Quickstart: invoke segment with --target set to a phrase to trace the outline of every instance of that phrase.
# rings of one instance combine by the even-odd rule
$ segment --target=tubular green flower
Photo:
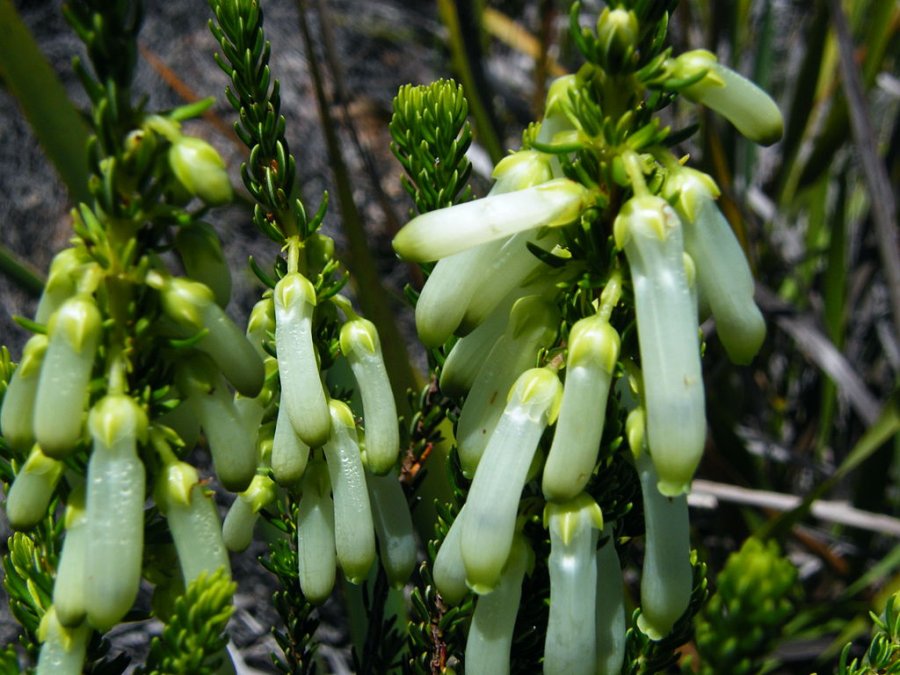
[[[466,502],[466,514],[461,535],[461,550],[466,572],[466,582],[478,594],[489,593],[497,584],[510,552],[519,502],[529,469],[542,434],[547,425],[555,419],[563,389],[555,372],[544,368],[533,368],[526,371],[516,380],[503,413],[489,440],[483,459],[476,472]]]
[[[88,642],[91,635],[90,627],[85,623],[75,627],[67,628],[59,622],[55,609],[51,606],[43,616],[38,631],[38,637],[41,643],[36,671],[36,675],[80,675],[83,671]]]
[[[397,461],[400,445],[396,406],[382,352],[379,338],[375,325],[366,319],[358,318],[347,322],[341,327],[340,336],[341,351],[347,359],[357,383],[362,401],[365,426],[364,461],[367,468],[376,475],[383,475],[392,469]]]
[[[138,442],[145,437],[147,426],[146,414],[129,396],[112,394],[103,398],[91,409],[88,424],[93,444],[87,468],[85,537],[89,544],[86,557],[85,606],[88,622],[100,630],[106,630],[120,621],[133,604],[140,585],[143,551],[145,484],[145,468],[137,452]]]
[[[442,598],[447,604],[455,606],[459,604],[469,591],[466,581],[466,574],[461,549],[461,536],[466,508],[464,503],[450,527],[435,558],[432,573],[435,585]]]
[[[393,470],[385,476],[371,475],[367,477],[367,483],[381,563],[391,584],[396,588],[401,588],[409,579],[415,566],[417,553],[416,539],[409,507],[398,477],[397,470]]]
[[[533,364],[540,349],[549,346],[555,338],[560,314],[555,306],[538,296],[528,296],[518,300],[512,307],[509,322],[503,335],[493,346],[463,405],[457,427],[457,441],[463,473],[468,477],[473,475],[495,426],[502,415],[511,386],[522,373]]]
[[[41,368],[47,351],[48,339],[46,335],[36,334],[29,339],[24,348],[22,357],[9,382],[0,411],[0,429],[5,440],[14,448],[20,451],[26,451],[35,443],[34,426],[35,404]]]
[[[7,495],[5,510],[10,524],[14,529],[23,530],[32,528],[48,515],[48,507],[64,468],[64,463],[46,456],[41,450],[39,445],[35,445],[24,464],[16,475]]]
[[[273,502],[275,498],[275,486],[273,482],[267,475],[257,474],[246,491],[239,494],[232,504],[223,523],[222,530],[223,542],[228,550],[234,552],[241,552],[248,548],[252,540],[253,531],[261,510]]]
[[[643,396],[646,404],[648,441],[653,461],[660,478],[659,490],[666,496],[676,496],[687,491],[702,454],[706,433],[705,409],[696,314],[685,272],[681,225],[676,214],[663,198],[647,195],[634,197],[623,206],[614,223],[616,245],[625,251],[630,268],[635,301],[643,383]]]
[[[625,654],[626,632],[625,597],[621,566],[612,537],[612,527],[606,523],[601,536],[608,539],[596,552],[597,582],[596,621],[597,675],[620,675]]]
[[[175,322],[191,331],[199,331],[205,328],[207,332],[196,345],[197,349],[206,353],[211,357],[227,380],[244,396],[254,397],[259,394],[265,380],[265,371],[263,363],[253,346],[216,302],[212,290],[203,283],[184,278],[162,278],[158,274],[147,278],[160,289],[163,311]]]
[[[83,249],[72,247],[61,250],[54,258],[50,266],[46,283],[42,292],[35,315],[35,321],[40,324],[46,324],[62,303],[76,293],[78,277],[88,259]]]
[[[348,406],[341,401],[333,400],[329,402],[332,425],[332,435],[323,448],[333,493],[334,505],[335,543],[337,559],[346,577],[353,583],[361,583],[365,578],[375,558],[376,545],[372,515],[353,415]]]
[[[272,447],[271,464],[273,475],[278,484],[287,487],[298,484],[303,477],[309,457],[310,447],[301,440],[290,420],[285,405],[279,405]]]
[[[395,251],[403,258],[418,262],[438,260],[478,245],[510,236],[518,232],[545,227],[558,227],[573,222],[587,204],[590,192],[579,184],[564,177],[522,190],[495,195],[422,214],[410,221],[396,236],[393,243]]]
[[[319,447],[325,443],[331,431],[331,419],[329,414],[327,397],[321,379],[312,334],[312,322],[316,301],[315,289],[309,281],[299,273],[288,273],[276,285],[274,294],[276,322],[275,338],[282,392],[281,405],[285,406],[291,422],[300,438],[311,447]]]
[[[81,482],[70,495],[65,514],[65,534],[54,583],[52,599],[59,622],[66,627],[74,628],[83,622],[86,614],[85,585],[87,552],[89,543],[87,539],[85,491],[85,486]]]
[[[550,578],[550,606],[544,653],[544,675],[593,675],[596,667],[596,615],[597,571],[595,555],[599,529],[603,527],[603,518],[599,507],[588,495],[582,493],[574,499],[562,504],[547,504],[544,517],[545,525],[549,531],[551,548],[548,563]]]
[[[465,666],[467,675],[507,675],[510,671],[510,659],[514,627],[521,597],[522,584],[525,574],[533,564],[534,555],[525,537],[518,533],[511,544],[509,558],[495,590],[490,594],[480,596],[477,600],[465,650]]]
[[[81,439],[85,406],[88,398],[88,388],[96,354],[102,335],[102,317],[93,299],[86,295],[77,295],[64,302],[50,320],[48,328],[48,344],[41,370],[35,399],[34,426],[35,437],[46,455],[59,459],[66,457]]]
[[[757,143],[769,145],[778,141],[783,133],[783,120],[780,110],[768,94],[741,75],[719,63],[715,55],[705,50],[694,50],[680,55],[669,63],[674,78],[689,78],[706,70],[706,74],[699,81],[681,90],[687,98],[710,108],[730,121],[742,135]]]
[[[211,289],[218,305],[223,308],[227,306],[231,295],[232,283],[230,268],[224,256],[220,240],[215,230],[210,224],[203,222],[194,222],[179,229],[174,241],[174,246],[180,257],[188,276],[202,283]]]
[[[715,319],[717,333],[730,359],[737,364],[748,364],[759,350],[766,333],[765,321],[754,301],[754,281],[744,253],[729,224],[715,204],[718,190],[711,178],[701,172],[683,167],[668,179],[666,185],[667,195],[674,199],[674,206],[683,223],[685,251],[692,257],[696,265],[696,277],[699,291],[708,303]]]
[[[483,323],[467,335],[458,339],[448,353],[440,372],[439,379],[440,390],[448,396],[462,396],[471,389],[491,350],[504,333],[509,320],[509,312],[516,297],[498,309]]]
[[[605,318],[595,315],[580,320],[573,325],[569,335],[568,352],[562,400],[553,440],[543,471],[542,488],[545,498],[552,501],[565,501],[574,498],[586,485],[595,465],[603,432],[607,402],[612,376],[619,353],[620,341],[617,333]]]
[[[207,439],[216,474],[223,487],[234,492],[241,492],[247,488],[255,475],[258,462],[255,440],[248,432],[220,373],[211,361],[199,354],[188,360],[182,360],[176,373],[176,382],[189,401],[199,420]]]
[[[459,327],[469,303],[476,295],[476,289],[484,285],[486,268],[490,266],[496,255],[504,246],[504,240],[495,240],[444,258],[437,263],[425,284],[417,301],[415,315],[418,334],[423,343],[429,347],[437,347],[443,344]],[[497,180],[488,196],[516,191],[549,181],[552,177],[549,156],[533,151],[521,151],[506,157],[500,161],[494,171],[494,176]]]
[[[267,296],[257,302],[251,310],[247,326],[247,337],[251,344],[259,355],[264,361],[270,357],[263,346],[265,342],[270,340],[270,335],[274,336],[276,328],[274,300],[271,296]]]
[[[183,578],[186,587],[204,572],[209,575],[221,568],[230,577],[230,564],[222,533],[222,528],[212,495],[204,489],[194,468],[185,462],[175,461],[165,465],[155,491],[156,502],[166,518],[177,553]]]
[[[215,148],[202,139],[186,136],[179,136],[169,149],[168,160],[173,173],[181,185],[192,195],[196,196],[209,205],[221,205],[230,202],[232,198],[232,189],[224,162]]]
[[[330,485],[327,469],[321,462],[314,462],[304,476],[302,494],[298,511],[297,529],[298,543],[299,583],[304,594],[309,601],[315,604],[321,604],[329,598],[334,586],[336,575],[336,564],[334,506],[330,492]]]
[[[659,640],[669,633],[675,623],[688,608],[692,587],[692,572],[690,560],[690,542],[687,495],[671,497],[661,494],[657,487],[657,474],[652,458],[647,455],[644,439],[644,412],[639,408],[630,413],[626,422],[626,433],[634,455],[642,490],[645,524],[645,551],[641,579],[641,612],[636,625],[653,640]]]

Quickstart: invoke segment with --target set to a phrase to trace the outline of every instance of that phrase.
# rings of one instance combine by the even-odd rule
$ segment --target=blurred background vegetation
[[[900,81],[898,73],[900,4],[894,0],[681,0],[670,24],[675,52],[704,47],[770,92],[783,110],[787,128],[782,142],[763,150],[742,138],[725,121],[685,103],[670,110],[672,127],[697,129],[678,147],[722,186],[722,206],[751,260],[769,330],[764,349],[749,368],[732,366],[708,325],[705,364],[711,434],[691,502],[695,545],[709,565],[712,589],[728,558],[751,535],[776,542],[797,573],[782,594],[788,604],[770,634],[749,647],[750,672],[832,673],[843,645],[855,639],[854,656],[867,646],[871,611],[879,613],[900,584],[900,379],[900,247],[898,243],[896,196],[900,167]],[[327,223],[358,279],[359,298],[394,319],[418,369],[425,368],[401,288],[422,281],[392,255],[389,239],[410,213],[387,130],[391,100],[401,84],[453,76],[467,88],[476,135],[473,156],[476,190],[483,195],[492,162],[519,145],[521,130],[540,112],[548,79],[578,67],[578,54],[567,35],[567,3],[560,0],[333,0],[304,0],[297,3],[264,3],[274,70],[282,81],[284,111],[304,197],[314,205],[325,188],[334,201]],[[28,106],[28,98],[54,95],[50,84],[23,89],[17,73],[28,59],[7,39],[0,64],[0,256],[0,337],[17,358],[26,334],[11,321],[14,315],[30,316],[45,266],[69,236],[67,176],[85,169],[66,165],[73,153],[45,113],[65,106]],[[149,3],[140,45],[142,58],[135,90],[149,92],[151,107],[160,108],[223,92],[225,81],[211,59],[214,48],[203,3]],[[0,0],[0,26],[7,35],[16,9],[50,67],[44,75],[79,107],[87,103],[69,64],[82,47],[60,16],[60,2]],[[239,616],[247,627],[242,646],[249,665],[267,663],[269,616],[252,602],[269,588],[250,551],[239,580]],[[247,255],[265,256],[268,246],[236,210],[222,212],[221,231],[236,269],[246,269]],[[235,170],[241,161],[227,104],[221,100],[191,133],[208,137]],[[238,277],[233,312],[242,319],[256,293],[250,273]],[[700,638],[717,617],[707,613],[696,643],[685,648],[686,664],[715,662]],[[733,610],[753,605],[754,587],[735,587],[726,574],[720,586],[733,589]],[[324,638],[340,651],[346,631]],[[584,2],[584,15],[595,15],[602,2]],[[340,653],[329,667],[339,673]]]

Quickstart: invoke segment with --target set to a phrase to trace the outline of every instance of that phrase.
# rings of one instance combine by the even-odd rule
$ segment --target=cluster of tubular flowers
[[[260,451],[260,470],[233,503],[223,523],[226,547],[237,552],[250,545],[252,530],[262,508],[273,502],[280,488],[299,496],[297,527],[300,586],[306,598],[318,604],[330,597],[339,567],[347,579],[357,584],[366,578],[378,552],[389,581],[398,586],[406,582],[415,564],[417,551],[411,518],[396,468],[400,445],[397,412],[376,328],[373,323],[356,315],[346,299],[337,295],[320,305],[314,284],[299,271],[288,271],[254,308],[248,326],[248,338],[276,376],[268,379],[265,395],[250,399],[238,396],[234,401],[245,426],[258,430],[256,445]],[[330,397],[321,372],[317,335],[322,308],[328,321],[333,314],[333,303],[347,316],[339,331],[339,346],[356,383],[364,423],[361,429],[348,403]],[[329,238],[316,234],[301,246],[295,241],[293,255],[333,246]],[[275,357],[267,353],[265,343],[274,346]]]
[[[513,628],[523,579],[533,564],[533,552],[523,532],[520,501],[526,481],[539,477],[545,502],[544,524],[550,540],[550,610],[543,665],[545,673],[618,673],[622,664],[626,626],[621,573],[612,528],[586,490],[598,462],[609,393],[617,372],[630,371],[639,403],[628,421],[628,434],[644,500],[646,539],[639,626],[654,641],[665,636],[688,607],[692,584],[686,494],[704,448],[706,425],[699,336],[699,308],[708,308],[715,317],[721,341],[732,360],[746,364],[761,346],[766,329],[753,300],[753,282],[744,254],[714,202],[719,193],[710,177],[686,168],[660,148],[644,155],[625,149],[619,155],[632,192],[619,208],[610,229],[621,264],[592,272],[607,280],[590,313],[571,325],[560,340],[560,294],[585,267],[545,265],[533,251],[536,246],[562,260],[570,258],[561,231],[574,228],[596,199],[587,187],[562,176],[558,157],[533,150],[517,151],[496,165],[494,187],[485,198],[420,215],[399,232],[393,244],[401,258],[422,262],[438,261],[422,289],[416,309],[416,324],[423,343],[436,348],[456,336],[440,372],[439,385],[446,394],[464,397],[455,433],[462,473],[472,480],[468,496],[437,553],[432,576],[445,602],[459,603],[470,589],[478,595],[466,650],[467,673],[508,673]],[[562,145],[579,135],[560,102],[577,80],[571,76],[555,82],[535,146]],[[620,356],[620,336],[609,320],[629,284],[638,338],[638,354]],[[554,431],[545,457],[539,448],[548,426]],[[536,368],[545,350],[564,355]],[[647,188],[648,164],[663,180]]]

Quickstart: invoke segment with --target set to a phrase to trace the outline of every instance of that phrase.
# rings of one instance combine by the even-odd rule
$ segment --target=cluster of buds
[[[455,438],[461,469],[472,485],[437,554],[432,575],[444,601],[458,604],[470,590],[478,595],[466,650],[466,672],[507,673],[522,580],[534,563],[534,552],[523,527],[534,511],[534,497],[521,501],[529,480],[539,481],[549,542],[550,606],[543,665],[545,673],[619,673],[624,656],[626,627],[622,576],[616,551],[614,522],[606,522],[595,496],[616,488],[604,483],[603,460],[621,444],[603,435],[608,415],[618,421],[632,408],[625,429],[643,498],[646,535],[638,628],[654,641],[665,637],[688,608],[693,587],[686,494],[705,447],[706,424],[699,324],[705,311],[714,316],[719,338],[731,360],[746,365],[761,347],[766,327],[753,299],[753,279],[742,249],[715,203],[719,192],[711,177],[683,166],[661,142],[666,134],[654,120],[625,117],[617,129],[599,115],[606,95],[617,101],[610,75],[639,59],[638,26],[633,10],[604,9],[594,42],[597,67],[555,81],[539,130],[527,132],[525,146],[496,165],[494,186],[485,198],[418,215],[398,233],[393,246],[402,259],[437,263],[419,295],[415,320],[422,341],[433,349],[449,344],[438,380],[443,393],[462,398]],[[677,91],[724,114],[754,141],[773,142],[780,133],[781,115],[763,91],[718,64],[712,55],[693,53],[672,60],[666,52],[642,72],[645,88]],[[619,337],[636,326],[637,342]]]

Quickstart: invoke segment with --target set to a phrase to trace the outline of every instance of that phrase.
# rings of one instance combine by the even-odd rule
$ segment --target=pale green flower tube
[[[7,495],[5,507],[7,517],[11,526],[17,530],[26,530],[35,526],[48,515],[48,507],[64,469],[64,463],[46,456],[41,450],[39,445],[35,445],[24,464],[16,475]]]
[[[264,343],[270,340],[270,335],[274,335],[276,330],[275,310],[274,301],[270,295],[258,301],[251,310],[247,325],[247,338],[258,354],[264,361],[270,357],[263,347]]]
[[[302,494],[299,506],[297,526],[298,541],[299,583],[304,594],[311,603],[320,604],[326,601],[331,595],[336,577],[336,563],[334,509],[327,469],[322,463],[316,462],[310,466],[304,477]]]
[[[596,645],[597,651],[597,675],[620,675],[625,656],[626,638],[626,620],[624,587],[621,566],[612,538],[612,527],[606,524],[601,535],[609,539],[597,550],[595,557],[597,570],[596,624],[597,632]]]
[[[197,343],[196,348],[210,356],[227,380],[244,396],[253,397],[258,395],[264,383],[265,373],[263,362],[253,345],[216,302],[213,291],[203,283],[184,278],[167,277],[154,273],[148,275],[148,283],[159,289],[164,312],[179,325],[194,332],[206,329],[207,333]]]
[[[384,475],[393,468],[397,461],[400,443],[397,410],[376,327],[372,322],[360,317],[347,322],[341,327],[340,336],[341,351],[347,359],[356,380],[362,402],[365,428],[364,449],[364,464],[373,474]]]
[[[168,154],[169,164],[175,177],[190,194],[213,206],[225,204],[232,200],[233,192],[224,162],[219,154],[212,145],[200,138],[179,135],[173,141]]]
[[[255,475],[258,461],[255,439],[251,437],[221,375],[212,363],[196,355],[188,362],[182,362],[175,377],[180,389],[187,394],[206,436],[216,475],[223,487],[233,492],[241,492],[247,488]]]
[[[291,422],[302,441],[311,447],[319,447],[327,441],[331,430],[328,402],[319,371],[318,359],[313,342],[312,321],[316,303],[316,293],[311,283],[299,273],[288,273],[276,285],[274,294],[275,304],[276,328],[275,334],[281,384],[281,405],[285,406]]]
[[[294,485],[300,482],[304,474],[309,457],[310,449],[300,438],[289,418],[287,408],[283,405],[279,405],[272,448],[271,465],[274,477],[278,484],[287,487]]]
[[[548,563],[550,578],[550,600],[548,624],[545,641],[543,671],[545,675],[594,675],[596,664],[596,598],[598,581],[595,554],[599,529],[603,527],[603,518],[599,507],[588,495],[582,493],[574,499],[562,504],[547,504],[544,517],[545,525],[549,529],[551,548]]]
[[[709,176],[688,168],[681,168],[667,180],[666,191],[674,197],[674,206],[683,223],[685,250],[696,263],[696,278],[699,291],[708,303],[715,319],[717,333],[730,359],[737,364],[748,364],[759,350],[765,338],[766,330],[765,321],[754,300],[754,280],[745,255],[731,227],[715,204],[718,188]]]
[[[620,342],[618,334],[607,320],[597,314],[580,320],[573,325],[569,335],[567,360],[562,400],[553,440],[543,471],[542,488],[545,498],[552,501],[565,501],[575,498],[586,485],[596,463],[603,431],[609,389],[619,352]]]
[[[780,111],[770,96],[756,85],[736,72],[720,64],[714,54],[705,50],[694,50],[682,54],[669,63],[675,78],[688,78],[705,70],[707,74],[697,82],[683,89],[681,93],[691,100],[706,106],[728,119],[742,135],[757,143],[769,145],[778,141],[783,133],[783,119]]]
[[[644,412],[639,408],[630,413],[626,422],[626,432],[635,460],[642,489],[645,524],[645,549],[641,580],[641,612],[636,625],[653,640],[659,640],[669,633],[675,623],[688,608],[692,587],[692,570],[690,560],[690,540],[687,496],[666,497],[657,488],[657,474],[652,458],[647,455],[644,439]]]
[[[462,407],[456,431],[460,459],[463,473],[469,478],[473,475],[495,427],[503,413],[510,389],[521,374],[533,365],[540,349],[549,346],[555,338],[559,319],[557,307],[538,296],[528,296],[520,299],[513,305],[505,332],[490,351]]]
[[[334,500],[335,543],[337,560],[348,580],[357,584],[365,579],[376,555],[376,547],[373,520],[353,415],[348,406],[341,401],[333,400],[329,402],[332,424],[332,435],[323,448],[328,469]]]
[[[511,544],[507,563],[496,587],[490,594],[480,596],[477,600],[466,644],[464,665],[467,675],[507,675],[510,671],[510,657],[515,622],[521,598],[522,584],[525,574],[532,565],[534,556],[524,536],[517,534]]]
[[[0,411],[0,429],[4,438],[11,447],[21,451],[29,450],[35,442],[34,427],[35,405],[41,368],[47,350],[48,340],[47,335],[37,334],[30,338],[24,347],[22,357],[9,382]]]
[[[72,628],[82,623],[86,615],[85,592],[86,562],[89,543],[87,539],[85,494],[84,484],[80,484],[71,492],[65,515],[65,534],[58,564],[52,599],[59,622],[64,626]]]
[[[52,605],[43,616],[38,631],[38,637],[41,644],[35,675],[80,675],[83,671],[88,643],[92,632],[87,623],[81,623],[79,626],[68,628],[60,623]]]
[[[85,295],[76,295],[63,303],[48,322],[48,344],[41,369],[35,401],[34,422],[35,437],[45,454],[61,460],[73,451],[82,435],[84,413],[88,397],[88,388],[96,354],[102,335],[102,317],[92,297]]]
[[[87,618],[90,624],[100,630],[106,630],[120,621],[131,607],[139,591],[143,553],[145,484],[145,469],[137,451],[138,441],[146,436],[147,419],[143,410],[129,396],[113,394],[103,398],[91,409],[88,424],[93,444],[87,467],[85,537],[88,542],[84,596]]]
[[[496,240],[455,254],[440,260],[435,266],[424,286],[418,299],[415,312],[417,331],[422,342],[429,347],[437,347],[446,342],[459,326],[468,305],[478,288],[485,286],[486,270],[504,245],[503,240]],[[520,151],[502,159],[495,168],[493,174],[496,181],[488,196],[516,191],[549,181],[552,177],[549,156],[533,151]]]
[[[217,304],[223,308],[227,306],[231,295],[232,283],[230,268],[225,258],[220,240],[215,230],[210,224],[203,222],[194,222],[179,228],[174,241],[174,246],[181,259],[188,276],[206,285],[212,290]]]
[[[196,469],[184,462],[177,461],[166,464],[155,490],[156,501],[166,518],[176,550],[186,587],[205,572],[208,576],[222,567],[230,578],[231,572],[230,564],[222,533],[222,528],[212,495],[201,485]]]
[[[462,396],[470,390],[479,372],[487,360],[490,351],[503,334],[509,319],[510,302],[509,307],[504,307],[493,313],[487,320],[466,336],[459,338],[450,350],[440,371],[439,380],[439,388],[446,396]]]
[[[574,221],[588,203],[589,191],[580,184],[565,178],[559,178],[522,190],[494,195],[419,215],[402,228],[393,241],[394,249],[402,258],[417,262],[427,262],[441,259],[481,244],[510,236],[516,233],[541,227],[559,227]]]
[[[369,475],[366,480],[369,494],[380,559],[389,581],[394,587],[401,588],[409,579],[416,564],[417,548],[411,514],[396,469],[383,476]]]
[[[461,533],[461,550],[466,572],[466,582],[474,592],[482,594],[491,592],[499,581],[501,572],[509,556],[512,543],[519,502],[528,472],[543,431],[556,417],[562,392],[562,386],[555,372],[545,368],[532,368],[523,373],[515,382],[504,411],[491,436],[467,497],[466,514]]]
[[[269,477],[263,474],[257,474],[247,489],[237,496],[226,515],[222,528],[223,543],[229,551],[238,552],[246,550],[252,541],[253,530],[258,519],[260,510],[272,503],[275,498],[275,485]]]
[[[83,250],[71,247],[62,250],[54,258],[50,265],[48,276],[35,313],[35,321],[40,324],[46,324],[62,303],[76,293],[78,277],[84,266],[89,260]]]
[[[450,527],[435,558],[432,573],[435,585],[443,600],[450,605],[458,605],[469,591],[466,581],[466,575],[461,548],[461,536],[466,508],[464,503]]]
[[[687,491],[703,451],[706,434],[705,406],[696,313],[685,272],[681,223],[672,208],[660,197],[647,195],[633,197],[621,209],[614,223],[616,245],[625,251],[630,268],[634,294],[643,381],[643,397],[646,405],[648,444],[660,480],[659,489],[666,496],[676,496]]]

